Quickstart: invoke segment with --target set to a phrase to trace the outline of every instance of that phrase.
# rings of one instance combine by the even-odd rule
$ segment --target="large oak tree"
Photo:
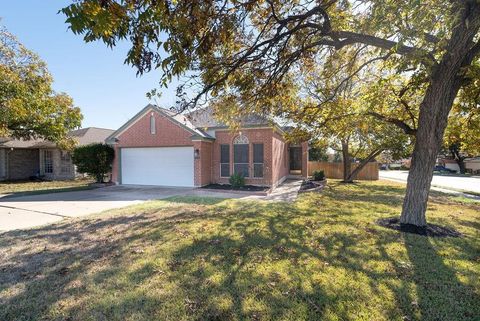
[[[373,59],[385,61],[385,66],[400,74],[422,80],[425,91],[420,103],[417,127],[414,133],[416,140],[401,217],[401,223],[423,227],[427,224],[425,214],[435,160],[441,145],[449,113],[460,89],[472,81],[472,63],[479,60],[480,3],[476,0],[423,0],[386,1],[382,0],[345,1],[325,0],[307,1],[282,0],[214,0],[200,1],[178,0],[82,0],[62,9],[73,32],[83,34],[86,41],[101,40],[113,47],[118,41],[127,39],[132,45],[126,61],[138,68],[139,74],[159,67],[164,71],[160,84],[165,85],[174,77],[188,73],[192,75],[189,91],[182,87],[178,90],[185,109],[210,96],[234,94],[242,98],[242,106],[250,111],[270,113],[279,106],[278,99],[286,89],[284,78],[291,77],[314,57],[325,55],[348,46],[367,46]],[[401,120],[387,119],[401,128],[407,129]]]
[[[66,148],[71,146],[74,142],[67,135],[69,131],[79,127],[81,123],[82,116],[79,108],[74,106],[72,98],[63,93],[53,92],[52,85],[53,80],[47,69],[46,64],[35,54],[26,48],[10,33],[4,28],[0,28],[0,137],[9,137],[26,139],[41,138],[53,141]]]

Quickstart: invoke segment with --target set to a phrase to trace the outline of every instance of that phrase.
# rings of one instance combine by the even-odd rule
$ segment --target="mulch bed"
[[[320,181],[304,180],[299,190],[299,192],[303,192],[318,191],[322,190],[326,185],[326,180]]]
[[[258,191],[265,192],[269,190],[269,187],[265,186],[243,185],[245,186],[235,188],[228,184],[211,184],[201,187],[207,189],[227,190],[232,191],[245,191],[256,192]]]
[[[383,227],[407,233],[416,234],[424,236],[433,237],[460,237],[463,235],[454,229],[451,228],[429,223],[426,227],[419,227],[415,225],[409,224],[401,224],[399,218],[395,217],[391,218],[386,218],[377,220],[377,224]]]

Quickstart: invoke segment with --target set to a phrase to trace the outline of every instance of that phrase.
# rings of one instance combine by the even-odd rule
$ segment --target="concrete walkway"
[[[264,197],[265,200],[276,201],[292,202],[297,199],[299,190],[302,184],[302,180],[297,180],[289,179],[284,182],[279,186],[275,189],[274,189],[272,193]]]

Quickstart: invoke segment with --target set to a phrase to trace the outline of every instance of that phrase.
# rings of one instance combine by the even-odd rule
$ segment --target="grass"
[[[321,194],[305,193],[294,204],[186,197],[150,202],[82,219],[66,220],[57,224],[30,230],[3,233],[0,237],[0,320],[292,320],[478,320],[480,313],[480,203],[466,202],[438,193],[433,193],[428,209],[429,222],[454,227],[465,235],[461,238],[429,238],[388,230],[374,224],[375,219],[399,215],[404,186],[390,182],[369,182],[345,185],[334,182]]]
[[[95,181],[88,179],[78,179],[76,180],[52,181],[12,181],[0,182],[0,194],[12,194],[12,196],[27,195],[60,192],[72,191],[79,190],[83,190],[93,188],[88,185]]]

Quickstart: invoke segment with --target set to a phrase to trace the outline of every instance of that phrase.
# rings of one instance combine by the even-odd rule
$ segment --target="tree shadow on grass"
[[[62,223],[29,230],[21,230],[3,233],[0,242],[0,257],[8,257],[8,260],[0,260],[0,320],[39,320],[60,300],[70,297],[77,297],[86,294],[87,289],[81,286],[81,279],[91,266],[100,262],[114,266],[124,253],[124,246],[134,239],[133,236],[124,237],[120,236],[130,228],[143,229],[154,222],[153,218],[143,214],[131,216],[121,216],[104,219],[69,221]],[[17,244],[22,247],[16,249]]]
[[[461,266],[456,266],[456,261],[463,255],[441,255],[436,248],[442,248],[445,242],[445,239],[434,239],[427,237],[414,235],[406,233],[404,237],[408,256],[412,265],[412,280],[415,284],[418,300],[412,303],[412,309],[418,311],[417,319],[422,320],[477,320],[480,315],[480,310],[479,306],[480,298],[478,291],[473,285],[479,281],[468,280],[469,285],[459,280],[457,273],[461,272]],[[458,239],[459,243],[466,245],[465,240]],[[448,265],[444,260],[449,259]],[[434,245],[433,242],[439,243]],[[453,268],[454,266],[457,272]]]
[[[348,209],[336,207],[314,212],[319,198],[311,196],[296,204],[229,201],[216,202],[207,207],[192,199],[186,207],[187,199],[172,199],[173,210],[157,216],[153,211],[135,215],[70,222],[28,231],[7,233],[0,244],[0,255],[8,256],[8,262],[0,262],[0,320],[37,320],[55,315],[58,319],[93,320],[241,320],[319,320],[324,319],[355,320],[359,318],[393,320],[404,317],[411,320],[473,320],[479,311],[475,304],[479,299],[473,288],[459,281],[451,265],[447,265],[439,251],[453,248],[459,250],[448,255],[451,262],[464,258],[460,248],[472,245],[466,239],[438,241],[434,244],[420,236],[405,235],[353,219]],[[19,242],[23,244],[22,250],[15,248]],[[451,308],[457,299],[463,302]],[[66,301],[70,306],[61,307]]]

